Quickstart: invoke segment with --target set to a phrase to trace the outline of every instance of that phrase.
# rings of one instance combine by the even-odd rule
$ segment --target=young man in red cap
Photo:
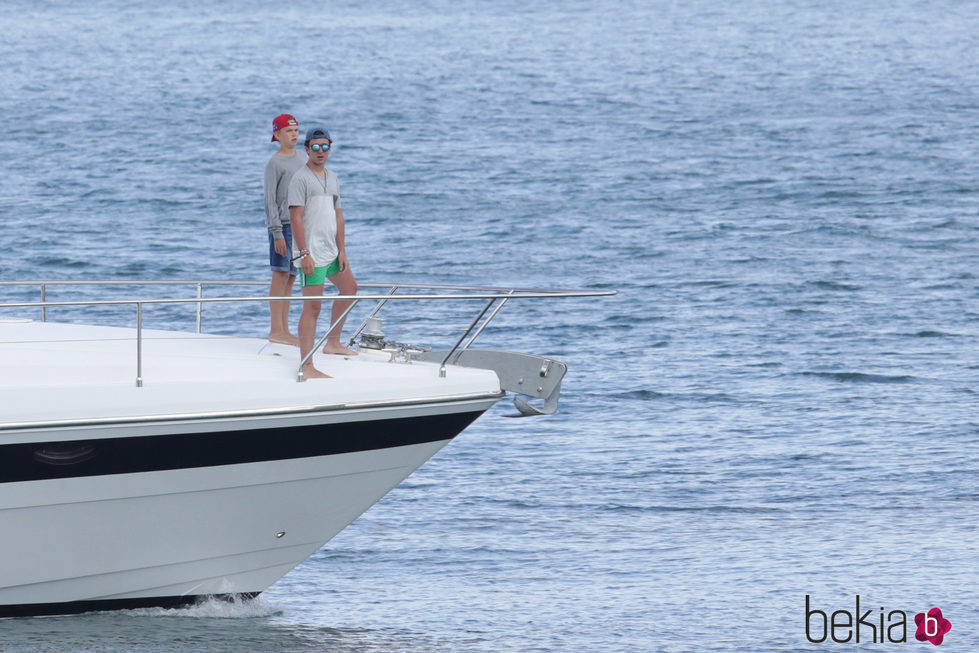
[[[291,115],[282,113],[273,120],[272,142],[279,141],[279,150],[270,159],[265,169],[264,184],[266,223],[268,231],[270,264],[273,273],[268,296],[290,296],[298,269],[293,264],[291,223],[288,202],[288,187],[294,173],[306,163],[306,156],[295,151],[299,136],[298,121]],[[299,345],[298,338],[289,332],[289,315],[290,301],[270,301],[271,326],[268,340],[272,342],[293,345]]]
[[[302,295],[311,296],[322,295],[324,284],[327,279],[344,295],[354,295],[357,291],[357,283],[350,269],[345,250],[345,227],[337,176],[324,167],[332,146],[330,134],[324,127],[313,127],[306,132],[305,147],[308,157],[307,164],[294,174],[289,189],[289,203],[296,247],[302,271]],[[299,322],[300,354],[303,358],[313,350],[321,301],[306,301]],[[344,346],[339,340],[343,324],[341,319],[329,336],[323,351],[327,354],[356,355],[356,352]],[[303,367],[304,378],[328,378],[328,375],[315,368],[311,359]],[[351,300],[340,300],[333,303],[331,324],[338,321]]]

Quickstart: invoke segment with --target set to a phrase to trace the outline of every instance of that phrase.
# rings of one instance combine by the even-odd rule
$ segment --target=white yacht
[[[46,299],[51,288],[70,291],[76,282],[0,283],[41,288],[41,300],[0,303],[0,567],[0,616],[38,615],[151,606],[179,606],[213,596],[255,596],[315,552],[510,391],[537,401],[516,397],[518,415],[546,414],[556,410],[564,364],[551,358],[475,349],[472,343],[505,302],[512,306],[559,297],[600,296],[610,292],[364,284],[357,302],[370,301],[374,307],[349,342],[359,347],[359,356],[315,355],[315,365],[333,378],[302,380],[297,349],[253,338],[212,335],[201,330],[201,313],[217,302],[244,305],[267,297],[203,297],[203,288],[220,282],[168,282],[198,286],[196,298]],[[427,302],[425,307],[478,299],[480,313],[437,351],[387,340],[379,312],[388,302]],[[180,332],[145,328],[143,309],[161,303],[194,305],[198,328]],[[101,313],[111,309],[127,317],[128,327],[69,323],[49,319],[68,306]]]

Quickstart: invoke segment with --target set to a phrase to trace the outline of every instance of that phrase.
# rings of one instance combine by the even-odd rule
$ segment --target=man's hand
[[[275,239],[273,244],[274,246],[274,250],[278,255],[282,256],[286,256],[288,252],[287,244],[284,238]]]
[[[305,275],[309,276],[315,273],[315,263],[311,255],[308,254],[301,259],[301,267]]]

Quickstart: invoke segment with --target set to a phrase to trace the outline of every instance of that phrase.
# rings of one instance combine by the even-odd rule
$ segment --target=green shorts
[[[301,272],[302,286],[323,285],[327,278],[341,271],[338,257],[326,266],[319,267],[315,267],[312,275],[307,275]]]

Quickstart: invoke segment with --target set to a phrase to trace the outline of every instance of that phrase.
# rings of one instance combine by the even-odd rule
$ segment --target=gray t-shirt
[[[293,177],[289,187],[288,202],[289,206],[304,206],[304,212],[302,220],[307,245],[316,267],[326,266],[338,256],[338,246],[336,241],[337,227],[336,210],[342,208],[340,198],[338,177],[332,172],[326,169],[324,178],[319,177],[307,166],[303,166]]]
[[[271,157],[265,169],[264,180],[264,185],[266,224],[269,231],[276,240],[283,238],[283,225],[290,225],[290,218],[288,202],[288,194],[289,184],[295,172],[300,168],[305,166],[307,159],[305,152],[301,154],[297,151],[293,156],[284,156],[277,153]]]

